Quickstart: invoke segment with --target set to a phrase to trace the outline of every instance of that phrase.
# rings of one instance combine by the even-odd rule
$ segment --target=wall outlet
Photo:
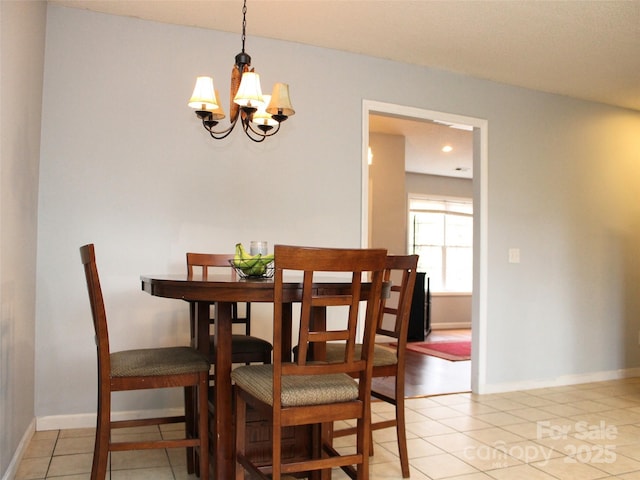
[[[520,249],[518,248],[510,248],[508,251],[508,255],[509,263],[520,263]]]

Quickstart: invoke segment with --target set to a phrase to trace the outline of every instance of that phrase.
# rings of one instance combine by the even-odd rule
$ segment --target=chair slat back
[[[383,298],[379,315],[377,334],[389,337],[397,341],[399,349],[403,349],[406,344],[409,317],[417,274],[418,255],[388,255],[384,277],[385,282],[392,281],[391,292],[391,298]]]
[[[207,281],[210,268],[219,267],[228,267],[232,275],[235,275],[235,272],[228,261],[234,258],[234,254],[217,254],[201,253],[187,252],[186,256],[188,277],[193,277],[195,268],[193,267],[198,267],[201,269],[202,279]]]
[[[339,373],[348,373],[363,378],[372,363],[368,361],[372,356],[374,335],[380,306],[383,273],[386,260],[386,249],[340,249],[297,247],[276,245],[274,249],[275,258],[274,323],[274,388],[278,390],[281,375],[317,375]],[[282,363],[281,353],[282,337],[281,320],[285,301],[283,293],[283,278],[285,272],[303,272],[302,295],[299,317],[298,354],[295,363]],[[314,343],[339,340],[346,343],[344,361],[332,363],[320,363],[308,360],[307,355]],[[337,292],[314,285],[324,275],[350,273],[349,293]],[[326,307],[328,312],[337,311],[336,315],[330,316],[331,324],[322,328],[312,323],[314,307]],[[358,331],[357,326],[362,311],[364,331],[362,357],[356,357],[355,350]],[[369,277],[367,301],[362,301],[363,278]],[[274,398],[278,399],[280,395],[274,394]]]
[[[98,371],[101,376],[106,372],[110,372],[110,360],[109,339],[105,307],[96,262],[94,244],[88,244],[80,247],[81,260],[84,266],[85,274],[89,297],[93,321],[98,357]]]
[[[201,269],[202,280],[208,280],[209,269],[225,267],[230,273],[231,277],[235,279],[237,275],[235,270],[231,266],[228,260],[233,260],[234,254],[223,254],[201,253],[187,252],[186,255],[188,278],[193,278],[198,268]],[[245,303],[244,313],[242,316],[237,302],[232,305],[232,323],[237,324],[245,324],[245,333],[249,336],[251,328],[251,307],[249,303]],[[193,320],[194,316],[195,303],[191,303],[190,307],[191,317]],[[215,318],[211,315],[211,322]]]

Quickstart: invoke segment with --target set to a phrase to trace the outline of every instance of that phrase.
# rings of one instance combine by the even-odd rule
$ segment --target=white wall
[[[35,329],[36,262],[37,197],[40,136],[46,6],[44,2],[24,2],[0,1],[0,43],[1,47],[0,84],[1,113],[0,128],[0,302],[1,306],[0,325],[0,477],[12,477],[17,467],[18,456],[34,427],[35,356],[34,351]]]
[[[45,426],[71,415],[95,412],[95,355],[88,302],[77,249],[82,243],[95,242],[107,303],[114,349],[186,341],[186,305],[140,293],[139,274],[182,271],[185,250],[227,251],[237,242],[259,238],[274,243],[356,246],[360,243],[362,100],[368,99],[487,119],[489,123],[489,240],[487,356],[487,388],[500,388],[639,367],[640,361],[637,333],[640,328],[640,258],[635,247],[640,239],[640,207],[634,196],[640,186],[640,114],[419,67],[307,46],[248,37],[247,49],[267,91],[276,80],[289,82],[296,115],[286,122],[282,132],[265,144],[252,144],[238,131],[223,143],[209,140],[186,105],[196,74],[213,72],[220,92],[226,92],[233,59],[241,44],[237,35],[50,7],[47,26],[38,245],[37,358],[36,414]],[[121,410],[164,405],[142,397],[120,399],[115,406]],[[507,263],[508,247],[520,247],[522,263]],[[261,309],[267,324],[269,307]]]

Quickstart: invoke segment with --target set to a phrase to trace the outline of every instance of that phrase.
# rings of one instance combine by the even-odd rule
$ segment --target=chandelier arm
[[[237,123],[237,116],[236,120],[230,124],[230,126],[224,130],[220,131],[214,131],[212,127],[208,128],[203,119],[203,126],[209,133],[212,138],[217,139],[223,139],[227,137],[234,129],[234,128]]]
[[[267,136],[260,132],[256,132],[252,129],[250,128],[249,123],[250,122],[243,122],[243,130],[248,138],[254,142],[259,143],[264,141],[267,137]],[[257,138],[256,138],[250,133],[252,132],[259,137]]]
[[[246,136],[251,140],[256,143],[260,143],[264,141],[267,137],[266,136],[262,136],[259,138],[255,138],[251,135],[245,130]]]
[[[260,130],[256,130],[252,125],[251,127],[251,122],[247,122],[244,126],[245,133],[249,136],[249,131],[256,135],[262,137],[261,141],[268,137],[275,135],[279,131],[281,124],[280,123],[275,127],[267,132]]]

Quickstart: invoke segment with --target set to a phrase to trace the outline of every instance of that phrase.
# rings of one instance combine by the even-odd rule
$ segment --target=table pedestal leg
[[[234,450],[233,412],[232,401],[231,366],[231,353],[232,335],[231,312],[232,304],[228,302],[215,302],[215,338],[214,347],[215,362],[214,411],[213,428],[214,434],[212,439],[214,455],[214,478],[227,480],[235,477]]]

